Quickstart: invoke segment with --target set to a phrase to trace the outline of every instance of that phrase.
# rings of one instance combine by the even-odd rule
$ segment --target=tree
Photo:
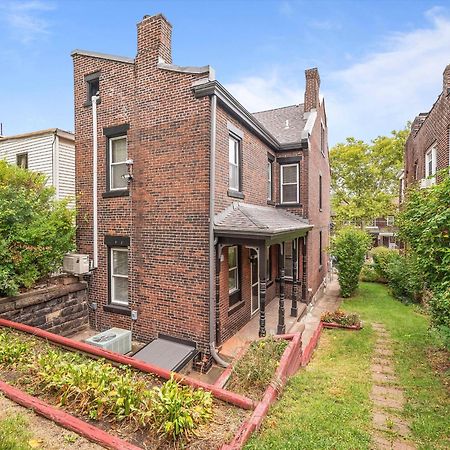
[[[0,163],[0,295],[16,295],[21,287],[30,287],[38,280],[50,274],[59,268],[65,253],[73,249],[75,229],[74,222],[74,211],[67,207],[68,200],[58,201],[54,199],[54,189],[45,186],[46,179],[42,175],[8,164],[4,160]]]
[[[376,218],[394,214],[396,208],[394,200],[398,191],[398,182],[397,173],[402,168],[404,147],[409,131],[409,125],[402,130],[392,132],[390,137],[384,136],[379,136],[369,144],[351,137],[347,138],[346,142],[338,144],[330,150],[330,162],[332,173],[332,203],[336,224],[341,224],[347,221],[351,221],[361,225]]]

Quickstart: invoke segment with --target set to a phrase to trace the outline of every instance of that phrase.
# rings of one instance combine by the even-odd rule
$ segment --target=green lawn
[[[28,430],[28,422],[25,417],[19,414],[9,415],[1,419],[0,420],[0,450],[31,450],[32,448],[29,443],[31,438],[31,434]]]
[[[427,350],[432,344],[427,334],[428,320],[412,306],[407,306],[393,299],[385,286],[371,283],[361,283],[358,295],[344,302],[343,309],[359,313],[365,323],[364,330],[357,332],[338,330],[325,330],[322,335],[318,350],[309,366],[291,379],[281,399],[272,409],[264,424],[262,431],[249,442],[246,449],[367,449],[371,447],[372,420],[371,415],[372,405],[369,395],[372,383],[370,371],[374,334],[370,325],[371,321],[384,323],[391,336],[398,380],[404,390],[407,401],[403,415],[411,424],[413,442],[421,449],[439,449],[450,448],[448,438],[450,409],[449,396],[442,382],[442,378],[431,369],[426,356]]]

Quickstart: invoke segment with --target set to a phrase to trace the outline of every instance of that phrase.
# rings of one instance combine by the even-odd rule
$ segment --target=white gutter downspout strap
[[[93,137],[93,269],[96,269],[98,266],[98,219],[97,180],[97,171],[98,173],[97,164],[98,145],[97,138],[97,102],[99,97],[95,95],[91,97],[92,105],[92,115]]]

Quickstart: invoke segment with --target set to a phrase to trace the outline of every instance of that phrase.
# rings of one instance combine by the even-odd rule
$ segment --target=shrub
[[[428,305],[431,313],[432,319],[432,324],[437,327],[446,327],[450,333],[450,290],[439,292],[435,292],[429,301]]]
[[[360,326],[361,322],[359,315],[354,313],[347,313],[341,310],[336,311],[323,313],[321,317],[321,321],[327,323],[336,323],[345,326]]]
[[[353,294],[357,287],[360,274],[363,266],[366,253],[369,249],[371,244],[371,237],[364,231],[351,227],[345,227],[338,231],[332,241],[331,253],[336,257],[336,262],[338,270],[338,278],[341,290],[341,297],[349,297]]]
[[[275,340],[272,336],[264,339],[252,342],[249,348],[243,357],[236,364],[234,368],[228,384],[227,389],[246,395],[256,400],[260,398],[271,381],[273,377],[281,357],[288,344],[286,340],[282,339]]]
[[[375,248],[371,250],[371,255],[373,259],[373,267],[375,271],[382,280],[386,282],[388,281],[388,265],[391,261],[399,259],[399,251],[380,246]]]
[[[74,212],[67,207],[68,200],[58,202],[54,198],[54,189],[45,186],[46,179],[42,175],[8,164],[4,161],[0,161],[0,259],[2,263],[0,269],[0,295],[16,295],[21,287],[31,287],[37,280],[48,275],[60,267],[64,254],[72,249],[74,245]]]
[[[372,264],[367,263],[363,265],[360,275],[360,280],[366,282],[381,282],[383,281],[375,270],[373,264]]]

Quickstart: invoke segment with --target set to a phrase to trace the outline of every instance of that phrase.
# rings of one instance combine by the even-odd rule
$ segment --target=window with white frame
[[[272,161],[269,160],[267,164],[267,199],[268,201],[272,201],[273,184],[272,179],[272,175],[273,165]]]
[[[23,169],[28,169],[28,153],[21,153],[16,155],[16,160],[17,166]]]
[[[436,148],[432,146],[427,152],[425,156],[425,177],[427,178],[435,175],[436,173]]]
[[[387,226],[393,226],[394,224],[394,220],[395,222],[394,216],[387,216],[386,221]]]
[[[124,305],[128,305],[128,249],[123,247],[119,248],[110,247],[110,296],[111,304]]]
[[[109,137],[109,190],[123,190],[128,188],[128,181],[126,175],[128,174],[128,170],[126,162],[128,158],[127,151],[127,136]]]
[[[299,167],[298,162],[294,164],[285,164],[280,166],[281,172],[281,203],[286,204],[290,203],[294,204],[299,202],[299,191],[298,187],[299,181]]]
[[[229,289],[229,294],[236,292],[239,288],[239,283],[238,260],[238,250],[237,246],[232,246],[228,248],[228,265],[229,275],[228,279]]]
[[[235,191],[239,191],[240,189],[240,144],[240,140],[230,135],[229,138],[229,189]]]

